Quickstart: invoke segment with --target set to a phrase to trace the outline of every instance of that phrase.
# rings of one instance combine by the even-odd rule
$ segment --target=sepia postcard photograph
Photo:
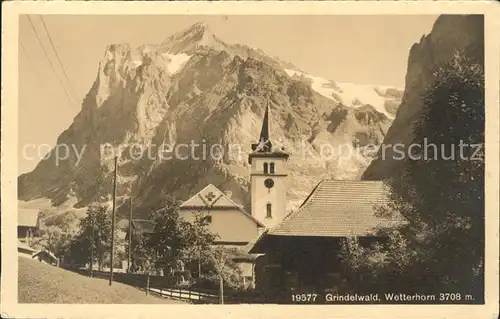
[[[117,318],[123,317],[339,318],[356,317],[498,318],[499,128],[500,5],[492,2],[420,3],[363,2],[351,3],[244,3],[74,2],[68,3],[3,3],[2,33],[2,231],[1,315],[7,318]]]

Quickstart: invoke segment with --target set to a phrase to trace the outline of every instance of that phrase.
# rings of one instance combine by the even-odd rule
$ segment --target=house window
[[[272,205],[271,203],[267,203],[266,208],[266,218],[272,218]]]
[[[264,163],[263,166],[264,174],[268,174],[268,163]]]
[[[274,174],[275,172],[275,163],[270,163],[270,174]]]

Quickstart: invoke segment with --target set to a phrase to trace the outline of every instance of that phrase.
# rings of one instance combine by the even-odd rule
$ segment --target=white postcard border
[[[1,156],[2,240],[2,259],[1,304],[2,316],[20,318],[118,318],[122,317],[155,318],[173,317],[192,318],[300,318],[308,317],[321,318],[369,317],[374,318],[496,318],[495,314],[498,310],[499,236],[499,108],[500,4],[492,1],[431,1],[392,2],[388,1],[320,2],[252,2],[248,1],[236,2],[210,2],[102,1],[98,2],[68,1],[30,2],[26,1],[2,2],[2,152]],[[437,14],[441,13],[456,14],[485,14],[486,91],[486,235],[485,305],[258,305],[121,305],[17,304],[17,260],[15,232],[17,205],[17,148],[18,136],[17,127],[18,109],[18,31],[20,14],[131,14],[246,15],[357,15],[389,14]]]

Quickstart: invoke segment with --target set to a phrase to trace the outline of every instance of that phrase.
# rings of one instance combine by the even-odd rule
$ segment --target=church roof
[[[252,151],[255,153],[259,152],[262,153],[272,152],[272,143],[270,135],[270,107],[268,99],[264,114],[263,119],[261,130],[258,143],[252,144]]]
[[[248,162],[251,163],[252,159],[256,157],[281,157],[288,158],[289,154],[284,151],[283,147],[279,148],[273,147],[273,144],[271,140],[271,132],[270,128],[271,124],[270,111],[270,103],[268,99],[264,115],[260,134],[258,142],[251,145],[252,152],[250,153],[248,158]]]
[[[261,129],[259,141],[269,141],[270,139],[270,134],[269,115],[269,102],[268,100],[266,107],[265,113],[264,114],[263,123]]]
[[[354,181],[322,180],[314,189],[297,211],[291,213],[279,224],[274,228],[268,231],[267,235],[282,236],[312,236],[333,237],[366,236],[373,234],[376,229],[382,226],[389,226],[398,221],[375,216],[375,212],[378,206],[384,205],[388,200],[387,194],[388,190],[382,181]]]
[[[180,209],[194,209],[192,210],[201,209],[209,209],[212,211],[216,211],[220,209],[229,209],[233,208],[238,210],[242,212],[246,216],[256,222],[259,227],[264,227],[264,225],[252,216],[245,211],[241,205],[239,205],[230,199],[227,195],[212,184],[210,184],[201,190],[196,194],[181,204]]]

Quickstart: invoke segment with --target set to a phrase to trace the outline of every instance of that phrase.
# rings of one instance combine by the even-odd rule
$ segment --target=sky
[[[103,59],[106,46],[115,43],[128,43],[133,46],[144,44],[159,44],[170,35],[182,30],[199,21],[204,21],[215,35],[227,43],[240,43],[259,48],[268,54],[292,63],[307,73],[332,80],[363,84],[387,85],[404,88],[409,49],[425,34],[429,33],[437,16],[431,15],[315,16],[221,16],[163,15],[150,16],[128,15],[42,15],[30,15],[31,23],[27,16],[20,16],[19,33],[19,123],[18,174],[31,171],[50,148],[54,146],[60,133],[69,127],[81,108],[81,104],[96,78],[99,61]],[[57,57],[49,39],[48,33],[57,52]],[[63,67],[58,63],[58,55]]]

